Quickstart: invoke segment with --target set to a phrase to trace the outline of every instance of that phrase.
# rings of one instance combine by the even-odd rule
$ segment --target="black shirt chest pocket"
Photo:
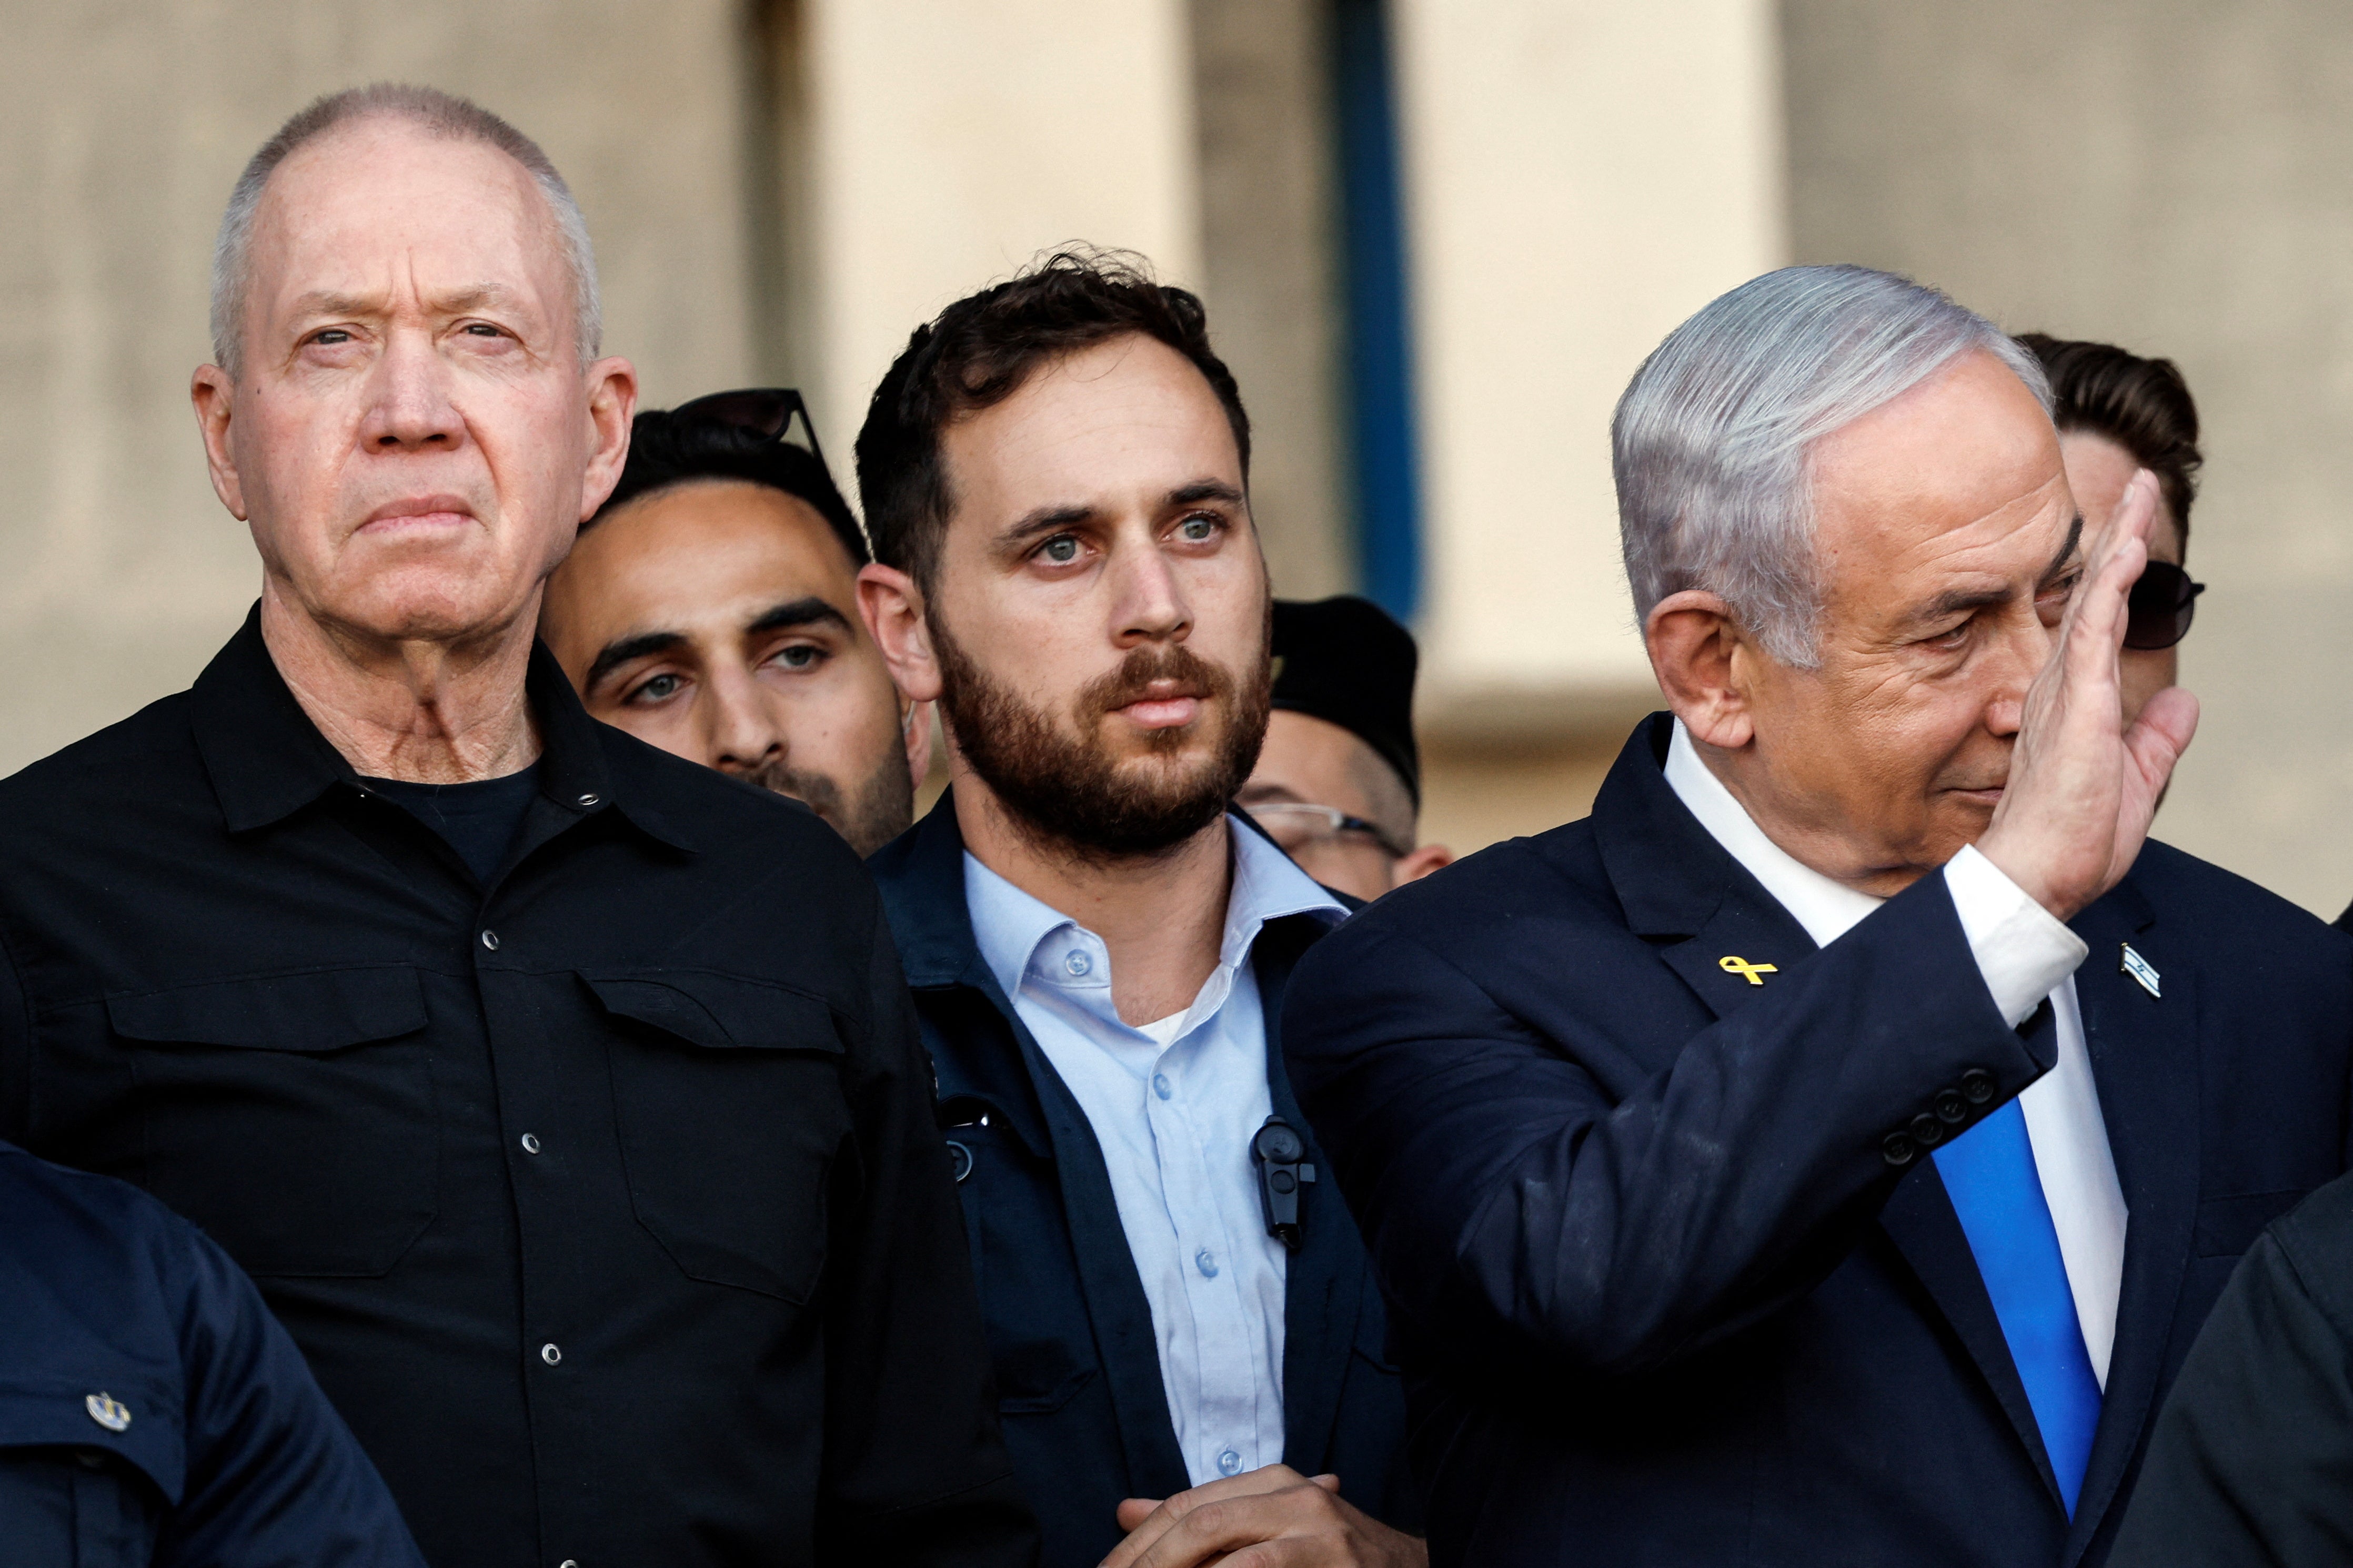
[[[374,1277],[387,1273],[431,1223],[437,1211],[439,1142],[425,994],[414,969],[377,966],[221,981],[105,998],[111,1027],[129,1047],[138,1092],[148,1188],[165,1204],[198,1223],[253,1275]]]
[[[816,1290],[825,1258],[828,1179],[850,1123],[839,1075],[845,1048],[829,1007],[812,996],[774,985],[705,970],[587,973],[581,976],[615,1024],[609,1051],[617,1122],[634,1214],[687,1277],[806,1304]]]

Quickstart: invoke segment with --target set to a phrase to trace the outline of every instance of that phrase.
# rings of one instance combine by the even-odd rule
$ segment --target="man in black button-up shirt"
[[[596,359],[584,258],[560,244],[563,191],[535,148],[470,106],[411,89],[368,89],[298,118],[263,154],[246,234],[229,216],[227,333],[195,390],[216,489],[252,528],[266,564],[260,605],[194,687],[0,784],[0,1133],[49,1158],[132,1179],[200,1225],[252,1274],[392,1489],[434,1564],[1019,1563],[1033,1541],[996,1431],[965,1248],[908,1000],[875,896],[849,850],[810,813],[593,723],[532,631],[543,577],[618,470],[635,386],[627,362]]]

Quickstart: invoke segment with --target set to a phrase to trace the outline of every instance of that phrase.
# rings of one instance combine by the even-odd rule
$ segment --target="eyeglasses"
[[[789,442],[788,435],[795,415],[799,417],[807,449],[823,467],[825,463],[806,404],[797,390],[783,388],[754,388],[718,393],[693,399],[671,410],[671,417],[701,420],[748,430],[771,440]]]
[[[1287,854],[1295,855],[1324,840],[1349,834],[1365,837],[1395,859],[1411,854],[1411,847],[1399,847],[1377,825],[1326,805],[1296,803],[1265,803],[1242,807]]]
[[[2177,645],[2187,634],[2193,622],[2196,598],[2207,585],[2191,581],[2184,568],[2167,562],[2147,561],[2140,577],[2128,593],[2127,623],[2123,647],[2140,651],[2162,650]]]

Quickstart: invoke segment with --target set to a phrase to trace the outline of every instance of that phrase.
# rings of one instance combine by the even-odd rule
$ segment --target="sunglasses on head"
[[[2129,592],[2124,647],[2152,652],[2175,646],[2187,635],[2193,622],[2196,598],[2207,586],[2192,581],[2183,568],[2167,562],[2147,561],[2140,577]]]
[[[755,388],[716,393],[694,399],[671,410],[671,417],[699,420],[744,429],[774,441],[789,441],[788,432],[797,415],[805,438],[801,443],[823,467],[825,461],[803,398],[797,390],[783,388]]]

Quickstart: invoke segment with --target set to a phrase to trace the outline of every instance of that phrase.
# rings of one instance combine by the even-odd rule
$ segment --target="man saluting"
[[[1637,730],[1587,820],[1496,849],[1385,900],[1306,955],[1285,1007],[1293,1079],[1364,1226],[1401,1338],[1436,1563],[2074,1564],[2105,1557],[2159,1394],[2230,1269],[2265,1220],[2343,1166],[2353,980],[2342,938],[2270,895],[2143,837],[2197,710],[2172,689],[2122,723],[2116,656],[2156,500],[2144,474],[2109,527],[2084,538],[2035,361],[1983,320],[1904,279],[1844,267],[1772,273],[1710,304],[1651,356],[1620,402],[1613,439],[1627,563],[1667,712]]]

